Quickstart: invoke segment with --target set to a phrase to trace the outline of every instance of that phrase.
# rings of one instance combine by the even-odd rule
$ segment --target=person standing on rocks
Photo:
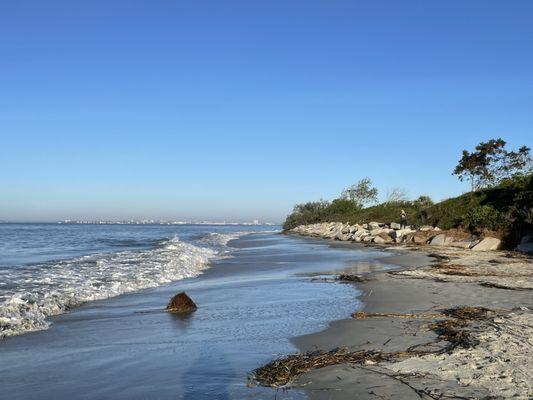
[[[405,211],[402,209],[400,213],[400,228],[402,229],[407,227],[407,219]]]

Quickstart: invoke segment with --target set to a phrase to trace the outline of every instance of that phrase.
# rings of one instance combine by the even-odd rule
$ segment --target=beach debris
[[[430,314],[426,313],[414,314],[408,314],[386,313],[368,313],[363,311],[359,311],[352,314],[352,318],[356,319],[377,318],[437,318],[441,318],[445,315],[438,313],[434,313]]]
[[[337,278],[338,281],[355,282],[363,282],[367,281],[367,279],[358,275],[352,274],[339,274]]]
[[[532,290],[531,288],[527,288],[508,286],[509,285],[500,284],[492,282],[480,282],[479,285],[485,287],[501,289],[512,290],[517,290],[515,291],[524,290]]]
[[[417,356],[450,353],[457,348],[471,349],[480,344],[479,338],[474,335],[470,325],[486,321],[493,321],[499,312],[483,307],[459,306],[442,310],[438,313],[403,314],[355,312],[352,317],[358,319],[381,317],[406,318],[428,318],[437,319],[437,321],[428,325],[429,329],[435,332],[438,336],[434,341],[413,346],[404,351],[386,352],[375,350],[350,351],[345,348],[339,348],[329,351],[316,351],[303,354],[295,354],[279,358],[253,371],[249,378],[249,382],[254,382],[262,386],[277,387],[283,387],[295,381],[301,374],[328,366],[345,363],[360,365],[374,365],[384,361],[393,362]],[[448,342],[446,346],[430,347],[444,341]],[[383,344],[389,343],[390,339]]]
[[[452,308],[441,310],[442,314],[452,319],[447,319],[439,321],[430,325],[429,328],[439,335],[438,339],[447,341],[449,344],[439,351],[439,353],[449,353],[458,347],[468,349],[473,348],[480,344],[480,340],[473,336],[471,330],[466,329],[472,321],[486,321],[492,319],[497,315],[496,311],[484,307],[468,306],[458,306]]]
[[[498,270],[494,268],[490,270],[478,268],[466,265],[456,264],[439,263],[431,266],[431,272],[441,275],[467,277],[485,277],[508,278],[515,277],[519,278],[524,277],[530,277],[531,273],[526,272],[522,273],[511,273],[504,269]],[[500,285],[496,283],[478,282],[479,285],[483,286],[501,288],[510,289],[514,289],[513,287],[509,287],[504,285]],[[441,283],[447,281],[444,279],[440,278]],[[490,260],[491,265],[494,265],[494,260]],[[439,281],[439,277],[435,277],[435,280]],[[400,271],[401,275],[404,271]]]
[[[496,312],[493,310],[484,307],[468,306],[459,306],[451,308],[442,310],[443,314],[449,317],[458,319],[463,320],[486,320],[495,316]]]
[[[442,320],[430,325],[430,329],[439,335],[437,339],[447,341],[449,345],[447,345],[436,353],[449,353],[458,347],[468,349],[476,347],[480,342],[478,339],[473,337],[470,331],[464,328],[468,325],[464,320],[456,319],[450,319],[446,320]]]
[[[184,292],[180,292],[172,298],[166,307],[166,312],[179,313],[187,313],[196,311],[197,307],[193,300]]]
[[[376,351],[358,351],[352,352],[345,348],[337,348],[327,352],[317,351],[301,354],[295,354],[275,360],[253,371],[249,379],[256,382],[261,386],[278,387],[284,386],[292,382],[302,374],[309,371],[325,367],[331,365],[346,363],[356,364],[373,363],[381,361],[387,361],[392,359],[392,355]]]

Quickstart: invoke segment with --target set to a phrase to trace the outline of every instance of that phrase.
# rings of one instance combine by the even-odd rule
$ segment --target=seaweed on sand
[[[463,320],[486,320],[494,316],[495,312],[492,310],[484,307],[466,306],[459,306],[443,310],[442,311],[443,314],[449,317],[458,319]]]
[[[373,364],[385,361],[394,361],[410,357],[450,352],[458,347],[469,349],[477,346],[480,342],[468,328],[471,323],[490,320],[496,315],[495,311],[482,307],[460,306],[442,310],[437,314],[422,313],[418,314],[394,314],[357,312],[351,316],[358,319],[377,317],[410,318],[422,318],[441,319],[428,326],[438,335],[437,341],[413,346],[404,351],[386,352],[371,350],[350,351],[345,348],[338,348],[327,352],[317,351],[304,354],[295,354],[277,359],[253,371],[249,379],[263,386],[278,387],[284,386],[292,382],[302,374],[312,370],[343,363],[358,364]],[[439,350],[418,350],[420,347],[447,340],[448,344]]]
[[[450,260],[450,256],[437,253],[429,253],[428,256],[431,257],[432,257],[440,261],[448,261]]]
[[[437,339],[446,341],[449,343],[445,347],[436,353],[448,353],[458,347],[467,349],[476,347],[480,342],[479,340],[473,337],[470,331],[465,329],[467,323],[462,320],[452,319],[450,320],[445,320],[439,321],[431,325],[429,328],[439,335]]]
[[[332,365],[344,363],[360,364],[368,362],[372,362],[387,361],[392,359],[393,355],[389,353],[384,353],[377,351],[359,351],[351,352],[344,348],[338,348],[328,352],[317,351],[304,354],[295,354],[275,360],[253,371],[251,379],[263,386],[278,387],[286,385],[294,381],[300,375],[306,372]]]
[[[337,278],[338,281],[353,282],[363,282],[367,281],[367,278],[362,277],[358,275],[352,274],[339,274]]]
[[[410,314],[388,313],[370,313],[359,311],[352,314],[352,318],[357,319],[376,318],[413,318],[417,319],[430,318],[437,318],[445,316],[439,313],[431,314],[424,313],[416,314]]]
[[[471,330],[466,329],[472,321],[485,321],[495,316],[496,313],[494,311],[484,307],[462,306],[442,310],[442,313],[452,319],[441,320],[429,326],[429,328],[439,335],[438,339],[447,341],[449,344],[442,349],[439,353],[450,352],[458,347],[467,349],[475,347],[481,343],[477,338],[473,336]]]

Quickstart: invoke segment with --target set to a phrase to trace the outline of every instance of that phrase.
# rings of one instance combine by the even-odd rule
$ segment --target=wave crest
[[[220,249],[202,247],[183,242],[176,237],[161,242],[158,247],[148,250],[111,253],[101,253],[55,262],[11,269],[0,270],[0,338],[36,330],[46,329],[50,323],[46,317],[59,314],[88,301],[104,299],[139,290],[157,286],[177,280],[198,276],[206,269],[210,260],[220,254]]]

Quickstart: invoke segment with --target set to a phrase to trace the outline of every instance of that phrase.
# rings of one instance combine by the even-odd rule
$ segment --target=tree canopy
[[[498,138],[479,143],[473,152],[463,150],[461,158],[452,173],[453,175],[457,175],[461,181],[466,180],[470,180],[471,190],[473,191],[483,188],[494,186],[502,182],[502,180],[511,178],[521,174],[525,175],[531,172],[531,165],[530,148],[526,146],[522,146],[516,151],[510,151],[505,148],[507,143],[502,139]]]
[[[372,181],[368,178],[363,178],[357,183],[348,187],[342,191],[341,195],[341,199],[350,200],[354,202],[357,206],[362,207],[370,204],[377,203],[378,188],[372,187]]]

